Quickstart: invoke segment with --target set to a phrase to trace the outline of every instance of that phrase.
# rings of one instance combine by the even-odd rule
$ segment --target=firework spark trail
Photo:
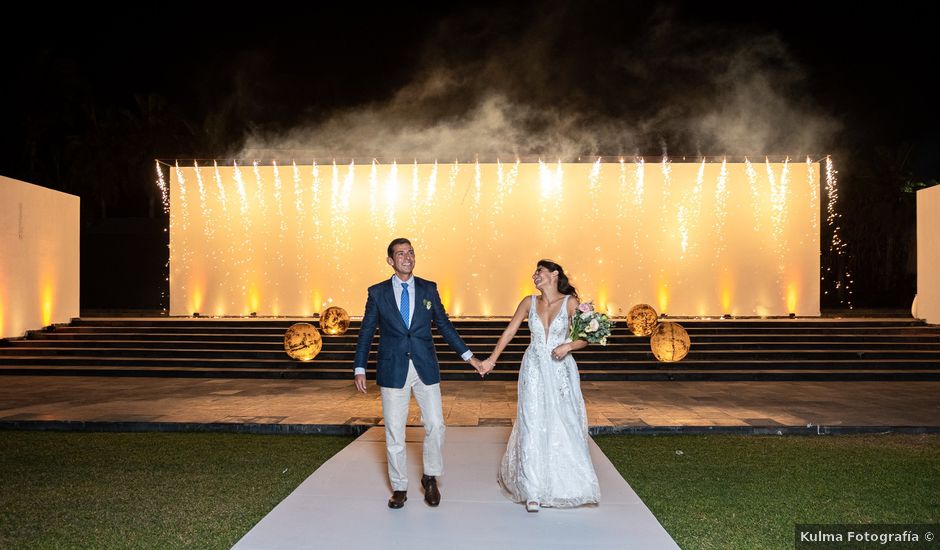
[[[207,237],[211,237],[212,234],[211,213],[207,203],[206,191],[200,168],[197,162],[194,161],[194,170],[199,196],[199,205],[204,224],[203,232]]]
[[[492,208],[492,214],[489,219],[490,229],[493,240],[499,242],[502,238],[502,233],[497,220],[500,216],[502,212],[503,201],[506,187],[505,180],[504,166],[498,157],[497,159],[497,186]]]
[[[294,195],[294,202],[295,214],[297,221],[297,232],[301,243],[303,242],[303,238],[305,226],[304,220],[305,216],[304,199],[304,193],[302,177],[299,169],[295,161],[292,161],[292,179]]]
[[[210,244],[209,249],[209,259],[212,271],[216,271],[218,264],[218,251],[217,247],[212,245],[214,241],[214,226],[212,218],[212,211],[208,205],[207,196],[207,192],[201,172],[201,169],[195,160],[193,164],[199,197],[199,202],[201,215],[203,222],[203,238]]]
[[[169,214],[169,192],[165,177],[161,168],[159,160],[155,160],[155,165],[157,176],[157,184],[161,194],[161,200],[163,207],[164,214]],[[165,270],[165,279],[168,287],[161,290],[161,309],[165,314],[169,309],[169,305],[167,302],[167,295],[170,278],[170,255],[172,251],[168,243],[167,260],[164,266]],[[172,231],[173,221],[171,215],[169,225],[165,231]]]
[[[814,235],[818,229],[818,208],[819,210],[818,184],[815,180],[815,174],[812,165],[813,163],[808,155],[806,159],[807,179],[807,184],[810,196],[811,225]]]
[[[327,228],[328,234],[331,234],[333,242],[330,252],[333,254],[327,263],[333,270],[337,270],[341,263],[339,252],[343,243],[341,236],[341,228],[340,228],[342,212],[342,182],[340,178],[340,170],[334,158],[332,163],[331,182],[330,211],[329,222]]]
[[[396,209],[398,202],[399,187],[398,174],[398,169],[397,160],[393,162],[386,180],[385,189],[386,204],[385,207],[385,224],[388,235],[394,232],[396,220]]]
[[[223,212],[223,219],[228,220],[227,196],[217,161],[213,161],[214,177],[217,188],[219,198],[222,212]]]
[[[677,210],[677,221],[681,253],[679,257],[680,260],[684,259],[689,245],[688,214],[686,206],[682,204],[680,204]]]
[[[714,232],[717,237],[718,242],[716,247],[715,256],[712,263],[713,267],[717,265],[725,249],[726,244],[724,236],[724,227],[727,215],[727,198],[728,194],[727,183],[728,174],[726,158],[723,158],[717,181],[715,192],[715,220]]]
[[[254,249],[253,226],[251,219],[246,187],[241,169],[236,162],[233,161],[233,176],[236,186],[236,191],[239,197],[239,207],[241,226],[244,231],[242,239],[244,246],[240,248],[237,252],[233,252],[234,264],[240,267],[244,266],[249,263],[250,259],[254,257]],[[247,297],[247,293],[243,292],[242,298],[244,302]],[[233,238],[232,247],[235,241]],[[245,290],[244,285],[241,289]]]
[[[253,161],[252,167],[256,185],[255,190],[256,202],[254,206],[257,213],[257,225],[254,230],[260,238],[263,261],[258,263],[262,273],[267,278],[267,268],[264,264],[264,260],[269,259],[269,220],[266,203],[264,197],[264,187],[259,165],[259,161]]]
[[[310,259],[307,252],[310,248],[306,245],[305,238],[305,224],[304,191],[301,173],[295,161],[292,161],[292,174],[296,228],[295,232],[296,240],[295,273],[299,273],[300,277],[303,282],[299,291],[300,295],[298,297],[302,303],[308,303],[305,293],[308,286],[308,267],[310,265]]]
[[[428,178],[426,186],[426,193],[423,205],[422,212],[430,212],[434,206],[434,201],[436,193],[438,174],[438,162],[435,160]],[[418,218],[419,228],[419,238],[425,240],[426,231],[429,219],[429,215],[423,215]]]
[[[184,177],[178,161],[175,164],[175,169],[179,194],[180,206],[182,212],[180,212],[180,221],[181,229],[185,232],[188,228],[189,210],[187,193],[185,179]]]
[[[412,192],[410,202],[408,206],[410,211],[410,230],[413,231],[417,228],[418,222],[417,214],[419,209],[420,185],[418,161],[414,158],[412,173]]]
[[[831,156],[826,156],[826,186],[828,198],[827,205],[827,223],[831,231],[830,254],[830,263],[846,255],[846,243],[842,241],[840,233],[841,228],[839,220],[842,216],[836,211],[835,206],[838,199],[837,172],[834,168]],[[853,309],[851,284],[854,282],[850,271],[844,267],[842,274],[831,274],[830,277],[833,281],[835,290],[840,293],[840,302]],[[827,268],[827,272],[831,272],[831,266]],[[848,298],[842,298],[847,294]]]
[[[233,172],[236,185],[236,189],[239,196],[240,213],[243,219],[243,223],[248,223],[248,205],[247,192],[246,188],[240,167],[237,164],[237,162],[233,162]]]
[[[432,169],[431,173],[428,178],[426,198],[425,197],[426,204],[426,208],[430,206],[433,200],[436,193],[436,189],[438,173],[438,161],[435,159]]]
[[[478,159],[474,165],[474,201],[473,205],[475,209],[479,208],[481,200],[482,184],[481,177],[481,169]]]
[[[311,190],[312,198],[311,215],[313,234],[313,243],[310,248],[312,256],[305,266],[305,272],[310,274],[315,266],[321,266],[329,260],[322,253],[322,244],[323,238],[321,224],[321,219],[326,213],[322,211],[321,190],[322,185],[319,164],[314,160],[311,169]],[[311,309],[317,309],[319,297],[311,296]],[[317,267],[316,275],[322,272],[322,268]]]
[[[691,205],[689,209],[690,227],[690,231],[692,235],[700,235],[702,230],[702,205],[704,186],[704,180],[706,164],[706,160],[704,156],[697,172],[696,182],[691,195]],[[692,257],[698,257],[700,252],[699,247],[692,246]]]
[[[555,242],[557,238],[557,228],[559,221],[559,212],[562,201],[563,185],[563,171],[560,158],[557,162],[555,172],[548,165],[539,158],[539,172],[540,186],[542,194],[540,223],[546,236],[546,242]]]
[[[344,216],[343,220],[344,224],[348,224],[349,220],[346,216],[350,210],[350,202],[353,195],[353,189],[355,181],[355,163],[351,161],[348,167],[346,176],[343,181],[343,186],[341,194],[341,205]]]
[[[667,220],[670,218],[671,198],[671,174],[672,170],[671,163],[665,151],[664,151],[660,165],[663,181],[661,200],[661,220]],[[669,224],[663,223],[661,233],[662,242],[672,250],[676,240],[674,235],[669,232]],[[666,278],[666,272],[665,265],[661,264],[659,271],[659,279],[663,282]]]
[[[648,235],[641,235],[640,214],[643,208],[644,196],[645,174],[645,160],[641,157],[634,157],[634,183],[632,195],[632,210],[634,213],[634,218],[632,221],[633,230],[632,241],[632,251],[633,255],[632,262],[641,271],[643,271],[644,260],[644,256],[640,245],[641,237],[648,238]],[[628,195],[626,189],[626,171],[623,159],[621,157],[621,189],[620,196],[624,198]],[[620,210],[622,211],[625,200],[618,201]],[[651,273],[646,275],[651,278]]]
[[[180,221],[180,236],[176,239],[179,250],[177,259],[171,258],[172,262],[172,266],[176,273],[171,273],[171,277],[181,280],[180,288],[184,295],[188,293],[186,284],[190,279],[191,274],[190,269],[191,247],[187,241],[189,212],[186,182],[178,161],[175,161],[175,170],[179,195],[180,208],[181,212],[177,214],[171,213],[171,218],[178,217]]]
[[[260,171],[259,161],[252,161],[252,168],[256,183],[255,192],[256,203],[262,222],[266,219],[267,213],[267,206],[265,202],[263,180]]]
[[[754,216],[754,232],[760,232],[761,226],[761,200],[760,191],[758,185],[758,175],[752,164],[746,156],[745,159],[745,170],[751,191],[752,203],[751,210]]]
[[[601,165],[602,157],[599,156],[592,165],[592,167],[588,177],[588,184],[589,190],[593,191],[597,190],[599,186],[599,182],[601,171]]]
[[[372,159],[369,181],[369,208],[370,220],[374,222],[377,215],[377,203],[378,187],[377,164],[377,159]]]
[[[455,159],[448,172],[448,183],[445,197],[442,199],[448,204],[453,204],[462,202],[458,198],[456,192],[456,184],[462,168],[458,159]],[[457,223],[449,223],[449,231],[454,242],[459,242],[458,240],[460,236],[457,231]]]
[[[274,195],[277,206],[278,217],[279,221],[279,228],[281,232],[281,238],[287,230],[286,220],[283,209],[282,192],[282,181],[279,172],[279,167],[276,161],[272,163],[274,179]]]
[[[641,157],[635,160],[635,171],[634,200],[634,206],[638,208],[642,206],[644,198],[645,172],[645,159]]]
[[[601,174],[601,165],[602,157],[598,156],[593,164],[588,177],[588,191],[591,202],[591,209],[593,220],[601,220],[600,216],[598,200],[599,186],[599,182]],[[597,241],[597,224],[591,224],[592,232],[592,240]]]
[[[785,268],[785,245],[783,241],[786,209],[786,202],[789,159],[786,159],[779,181],[774,173],[769,158],[765,158],[765,164],[770,190],[771,212],[771,232],[774,252],[777,263],[777,284],[783,295],[783,301],[786,302],[786,289],[782,287]]]
[[[341,183],[339,175],[339,171],[335,159],[332,164],[331,193],[331,219],[335,219],[338,213],[340,207],[341,187]]]
[[[161,193],[161,197],[164,213],[169,213],[169,190],[159,161],[155,161],[155,164],[157,176],[157,184]]]

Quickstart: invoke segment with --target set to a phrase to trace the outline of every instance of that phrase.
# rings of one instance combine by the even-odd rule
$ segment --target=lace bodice
[[[570,296],[566,295],[562,302],[561,307],[553,319],[543,321],[539,316],[536,305],[537,303],[537,297],[533,295],[531,298],[530,311],[528,317],[528,324],[534,345],[538,339],[538,343],[544,344],[548,347],[549,351],[561,344],[570,341],[569,337],[569,327],[567,307],[567,302]],[[547,335],[545,327],[548,326]]]

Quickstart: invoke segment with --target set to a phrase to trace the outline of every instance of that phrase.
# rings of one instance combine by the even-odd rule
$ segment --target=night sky
[[[313,158],[486,159],[539,155],[571,161],[580,156],[695,156],[832,155],[839,170],[844,232],[852,254],[859,305],[908,307],[913,294],[913,192],[940,179],[940,134],[936,92],[929,82],[936,69],[936,23],[925,4],[851,6],[841,3],[666,3],[586,2],[448,3],[432,4],[311,3],[304,8],[262,5],[236,10],[167,4],[97,13],[89,8],[40,9],[9,21],[1,38],[4,61],[0,174],[81,195],[83,225],[82,308],[158,308],[162,227],[166,225],[153,181],[153,159],[232,158],[309,161]],[[118,285],[97,267],[113,247],[126,248],[109,270],[137,283]]]

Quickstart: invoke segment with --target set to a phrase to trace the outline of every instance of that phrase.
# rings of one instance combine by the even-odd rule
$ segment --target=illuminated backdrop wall
[[[0,176],[0,337],[22,337],[27,330],[40,328],[55,323],[66,323],[79,316],[80,206],[79,197],[9,178]]]
[[[916,226],[917,248],[917,276],[916,317],[921,318],[932,324],[940,324],[940,255],[940,185],[920,190],[916,194],[917,207]]]
[[[640,160],[608,163],[382,164],[262,165],[233,163],[170,167],[162,181],[170,196],[170,313],[216,315],[311,315],[329,300],[361,316],[368,286],[392,274],[384,259],[387,242],[402,235],[411,239],[417,252],[416,274],[437,281],[446,309],[457,316],[510,315],[521,297],[535,292],[530,277],[539,258],[550,258],[565,266],[582,298],[624,313],[633,303],[647,303],[673,316],[819,315],[820,166],[815,162],[645,162]]]

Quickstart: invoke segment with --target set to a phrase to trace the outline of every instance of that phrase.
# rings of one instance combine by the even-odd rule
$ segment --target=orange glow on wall
[[[202,306],[203,298],[203,291],[197,286],[192,292],[192,301],[193,299],[191,310],[193,312],[203,312]]]
[[[668,290],[665,285],[661,285],[658,290],[657,296],[658,310],[659,314],[667,313],[667,309],[669,302],[669,295]]]
[[[725,271],[720,278],[720,298],[722,311],[722,315],[727,314],[732,314],[732,291],[734,282],[730,275]]]
[[[452,314],[454,313],[451,311],[452,293],[450,287],[443,287],[439,286],[438,289],[442,304],[445,310]]]
[[[318,312],[322,311],[322,297],[320,293],[314,290],[313,296],[312,311],[314,312]]]
[[[798,302],[797,297],[797,291],[794,284],[790,284],[792,285],[788,285],[787,292],[787,307],[790,313],[797,313]]]
[[[594,305],[596,311],[605,312],[607,311],[608,295],[605,287],[602,286],[598,289]]]
[[[731,308],[732,298],[731,289],[728,287],[724,287],[721,292],[721,297],[722,311],[725,311],[725,313],[731,313]]]
[[[52,324],[53,317],[54,295],[54,290],[51,282],[45,282],[43,286],[40,299],[41,303],[42,321],[44,327]]]

